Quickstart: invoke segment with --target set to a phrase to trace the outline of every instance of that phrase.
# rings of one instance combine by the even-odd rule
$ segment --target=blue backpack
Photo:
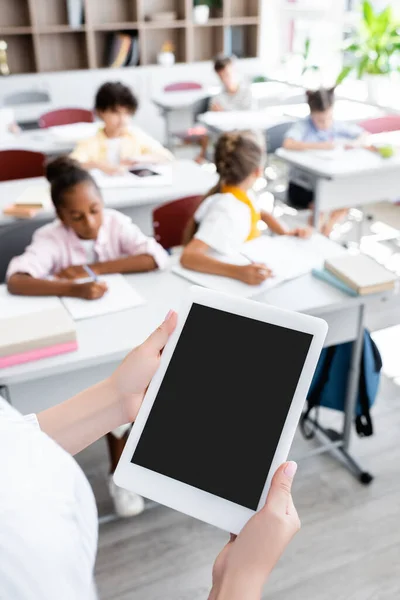
[[[318,406],[322,406],[343,412],[344,408],[353,342],[350,342],[326,348],[322,351],[307,398],[307,406],[301,420],[301,428],[304,436],[309,439],[313,434],[306,430],[306,421],[311,411]],[[382,360],[378,349],[367,330],[365,330],[359,383],[359,387],[355,418],[356,431],[361,438],[373,435],[373,427],[370,410],[375,401],[378,390],[382,365]]]

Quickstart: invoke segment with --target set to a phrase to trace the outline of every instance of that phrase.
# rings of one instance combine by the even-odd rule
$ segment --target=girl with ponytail
[[[270,269],[264,264],[235,265],[224,262],[210,255],[211,250],[225,255],[236,254],[240,251],[243,244],[259,236],[261,232],[259,226],[261,220],[277,235],[291,235],[306,237],[311,233],[309,229],[300,229],[288,230],[270,214],[258,208],[256,199],[251,190],[256,180],[262,176],[264,154],[264,150],[257,136],[251,132],[230,132],[222,135],[217,142],[215,154],[215,162],[219,178],[218,184],[207,195],[188,224],[184,238],[185,247],[181,259],[183,267],[202,272],[234,278],[251,285],[257,285],[272,275]]]

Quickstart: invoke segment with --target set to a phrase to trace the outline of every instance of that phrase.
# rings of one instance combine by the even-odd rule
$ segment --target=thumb
[[[273,510],[285,514],[291,501],[291,490],[292,484],[297,468],[297,464],[294,462],[286,462],[276,472],[272,480],[271,486],[267,498],[266,505]]]
[[[144,344],[146,346],[150,347],[153,352],[161,352],[166,344],[170,336],[173,332],[176,326],[177,322],[177,314],[174,310],[170,310],[162,324],[148,337]]]

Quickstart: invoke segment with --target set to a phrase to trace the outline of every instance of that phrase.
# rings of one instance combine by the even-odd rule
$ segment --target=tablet
[[[233,533],[238,533],[250,517],[264,505],[272,477],[277,467],[287,459],[290,448],[327,331],[327,324],[322,320],[302,314],[286,311],[257,302],[234,297],[193,286],[178,315],[178,324],[163,352],[159,368],[149,387],[114,476],[116,484],[165,505]]]

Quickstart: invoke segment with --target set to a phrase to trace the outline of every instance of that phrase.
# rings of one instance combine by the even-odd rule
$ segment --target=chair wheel
[[[374,478],[371,474],[367,472],[362,472],[359,478],[360,482],[364,485],[368,485],[372,482]]]

